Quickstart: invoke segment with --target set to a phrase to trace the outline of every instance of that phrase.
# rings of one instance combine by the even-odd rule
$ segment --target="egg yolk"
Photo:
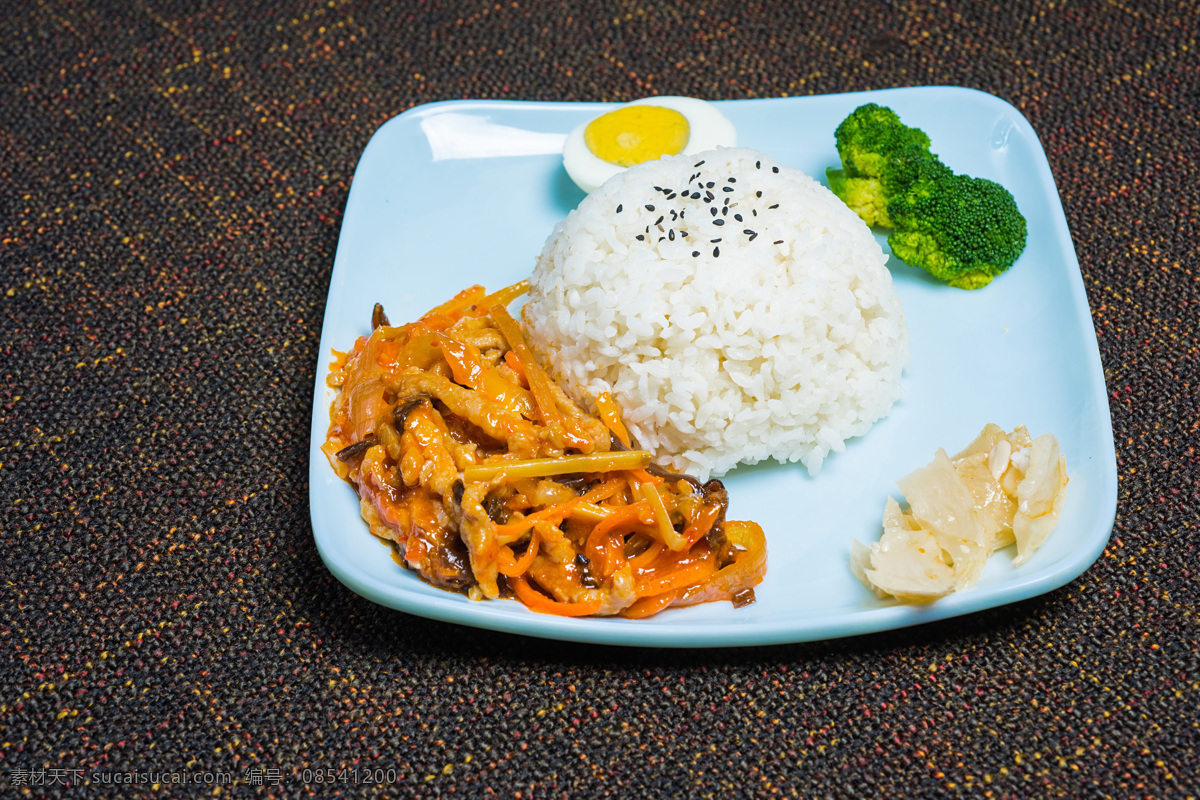
[[[686,147],[690,133],[688,121],[683,114],[668,108],[650,105],[630,105],[603,115],[589,123],[584,132],[585,144],[592,153],[604,161],[625,167],[657,159],[665,155],[677,155]]]

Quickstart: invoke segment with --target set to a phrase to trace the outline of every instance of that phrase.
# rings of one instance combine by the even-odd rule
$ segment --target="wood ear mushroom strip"
[[[474,599],[514,598],[535,612],[567,616],[620,615],[637,619],[670,607],[720,600],[746,605],[766,571],[765,539],[759,525],[725,520],[726,494],[719,481],[700,482],[651,467],[652,453],[632,447],[614,398],[598,397],[599,419],[579,408],[534,359],[517,320],[504,308],[528,289],[524,281],[488,295],[482,286],[470,287],[409,325],[393,326],[379,304],[374,308],[371,333],[358,339],[349,353],[336,353],[328,384],[338,389],[324,450],[335,472],[354,487],[371,533],[394,544],[398,561],[435,587],[464,592]]]

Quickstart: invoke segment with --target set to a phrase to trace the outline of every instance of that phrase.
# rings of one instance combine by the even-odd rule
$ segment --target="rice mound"
[[[862,220],[816,180],[748,148],[721,148],[637,165],[607,181],[555,227],[538,259],[523,315],[532,347],[577,401],[594,411],[596,394],[607,391],[623,407],[624,421],[640,447],[653,451],[658,464],[703,479],[726,472],[737,464],[763,460],[800,461],[815,475],[829,451],[842,452],[845,439],[865,433],[902,396],[901,375],[909,360],[907,330],[882,249]]]

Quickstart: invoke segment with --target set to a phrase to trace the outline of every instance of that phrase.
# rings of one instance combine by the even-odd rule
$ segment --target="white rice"
[[[594,411],[594,396],[608,391],[623,409],[625,422],[640,447],[654,451],[658,464],[703,478],[724,474],[736,464],[765,460],[800,461],[815,475],[829,451],[842,452],[845,439],[865,433],[902,396],[901,373],[909,361],[907,331],[883,252],[866,225],[826,188],[799,170],[785,168],[753,149],[720,149],[637,165],[606,182],[555,227],[538,260],[524,314],[532,346],[573,396]]]

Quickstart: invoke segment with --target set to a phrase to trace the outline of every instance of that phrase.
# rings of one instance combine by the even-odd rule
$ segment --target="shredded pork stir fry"
[[[469,288],[409,325],[392,326],[380,306],[375,307],[370,336],[359,337],[350,353],[337,353],[328,382],[338,389],[324,450],[338,475],[356,487],[363,517],[374,535],[394,542],[404,564],[434,586],[466,593],[475,600],[514,597],[534,611],[568,616],[607,615],[642,618],[672,606],[730,599],[736,607],[750,603],[766,569],[766,547],[759,525],[725,519],[728,497],[720,481],[705,482],[653,468],[650,453],[633,448],[616,403],[606,395],[595,398],[599,419],[579,408],[536,362],[507,306],[528,289],[522,282],[488,295],[480,285]]]

